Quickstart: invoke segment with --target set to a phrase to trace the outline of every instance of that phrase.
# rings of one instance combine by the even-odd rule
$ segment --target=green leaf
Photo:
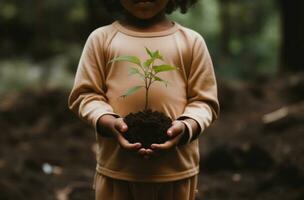
[[[145,48],[147,53],[152,59],[153,56],[152,51],[151,53],[151,49],[150,51],[146,46]]]
[[[135,86],[133,87],[128,89],[121,97],[125,97],[129,96],[134,93],[140,89],[144,87],[145,86]]]
[[[159,55],[159,50],[156,50],[156,51],[152,53],[153,58],[157,58]]]
[[[176,70],[177,68],[173,66],[164,64],[165,65],[153,66],[153,70],[157,73],[161,72],[168,71]]]
[[[148,68],[154,60],[152,57],[151,59],[147,59],[144,63],[144,67]]]
[[[137,68],[133,67],[130,67],[129,69],[129,73],[128,74],[130,75],[139,74],[140,72]]]
[[[158,81],[164,83],[166,87],[168,87],[166,86],[170,83],[169,82],[164,80],[157,76],[155,76],[153,77],[155,81]]]
[[[158,49],[157,51],[156,51],[152,53],[152,57],[155,59],[158,59],[163,60],[163,58]]]
[[[129,69],[129,75],[138,75],[143,79],[144,79],[144,75],[140,72],[138,68],[132,67]]]
[[[141,63],[139,58],[135,56],[121,56],[117,57],[109,61],[109,63],[119,61],[124,61],[133,63],[138,65],[141,66]]]

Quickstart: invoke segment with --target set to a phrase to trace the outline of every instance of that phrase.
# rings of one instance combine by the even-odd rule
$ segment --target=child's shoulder
[[[110,37],[116,33],[116,29],[114,28],[112,24],[108,24],[110,25],[105,25],[98,28],[97,28],[90,33],[89,38],[90,39],[103,39],[103,40]]]
[[[180,30],[183,34],[184,35],[189,39],[195,43],[197,42],[201,43],[205,43],[205,39],[204,38],[201,34],[196,31],[192,29],[187,27],[180,24],[177,25],[180,27]]]

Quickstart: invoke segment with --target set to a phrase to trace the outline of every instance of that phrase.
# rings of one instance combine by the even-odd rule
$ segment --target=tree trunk
[[[226,60],[229,56],[230,58],[230,52],[229,43],[231,39],[231,35],[232,31],[231,29],[231,25],[230,6],[231,1],[229,0],[219,0],[220,4],[220,21],[221,25],[220,40],[220,48],[221,58],[222,60]]]
[[[280,68],[280,73],[292,73],[297,72],[304,71],[304,60],[303,56],[304,52],[304,11],[303,13],[304,5],[304,0],[279,0],[279,4],[281,15],[281,23],[282,38],[281,45]]]

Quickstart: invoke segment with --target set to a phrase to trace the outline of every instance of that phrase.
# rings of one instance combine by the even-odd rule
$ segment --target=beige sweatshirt
[[[97,133],[96,126],[99,117],[106,114],[111,114],[123,117],[132,112],[143,110],[145,99],[144,89],[140,90],[132,95],[125,98],[118,98],[129,88],[143,83],[138,77],[128,75],[129,68],[134,66],[127,62],[116,62],[108,64],[109,60],[122,55],[134,55],[143,60],[147,59],[145,46],[154,51],[159,50],[163,56],[166,63],[180,68],[180,70],[160,73],[160,77],[170,82],[167,87],[158,82],[151,86],[149,93],[149,108],[163,112],[174,120],[183,117],[191,118],[197,121],[202,133],[217,117],[219,110],[216,81],[212,64],[206,45],[202,37],[197,33],[176,23],[169,29],[158,32],[139,32],[127,29],[117,21],[110,25],[99,28],[91,33],[84,47],[77,71],[74,84],[69,99],[69,108],[85,121],[95,128],[98,145],[97,164],[97,172],[116,179],[145,182],[157,182],[172,181],[190,177],[199,172],[199,148],[197,139],[187,144],[169,150],[152,159],[144,159],[134,153],[127,152],[120,147],[114,138],[104,137]]]

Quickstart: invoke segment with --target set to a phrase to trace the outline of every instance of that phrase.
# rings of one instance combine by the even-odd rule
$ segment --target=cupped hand
[[[185,124],[180,121],[174,121],[172,124],[172,125],[167,131],[168,136],[172,138],[171,139],[162,144],[152,144],[151,147],[154,150],[167,150],[172,148],[176,146],[183,135],[186,129]]]
[[[151,149],[140,148],[139,153],[140,155],[144,156],[144,158],[148,159],[153,156],[157,156],[157,154],[161,151],[168,150],[175,147],[178,144],[186,129],[186,128],[185,124],[180,121],[175,121],[171,124],[173,125],[167,130],[167,134],[171,139],[161,144],[153,144],[151,145]]]
[[[121,147],[126,150],[133,151],[139,151],[139,150],[142,145],[139,143],[130,143],[123,135],[128,129],[127,125],[123,120],[123,118],[117,118],[111,115],[103,115],[99,120],[99,125],[100,125],[114,136]]]

